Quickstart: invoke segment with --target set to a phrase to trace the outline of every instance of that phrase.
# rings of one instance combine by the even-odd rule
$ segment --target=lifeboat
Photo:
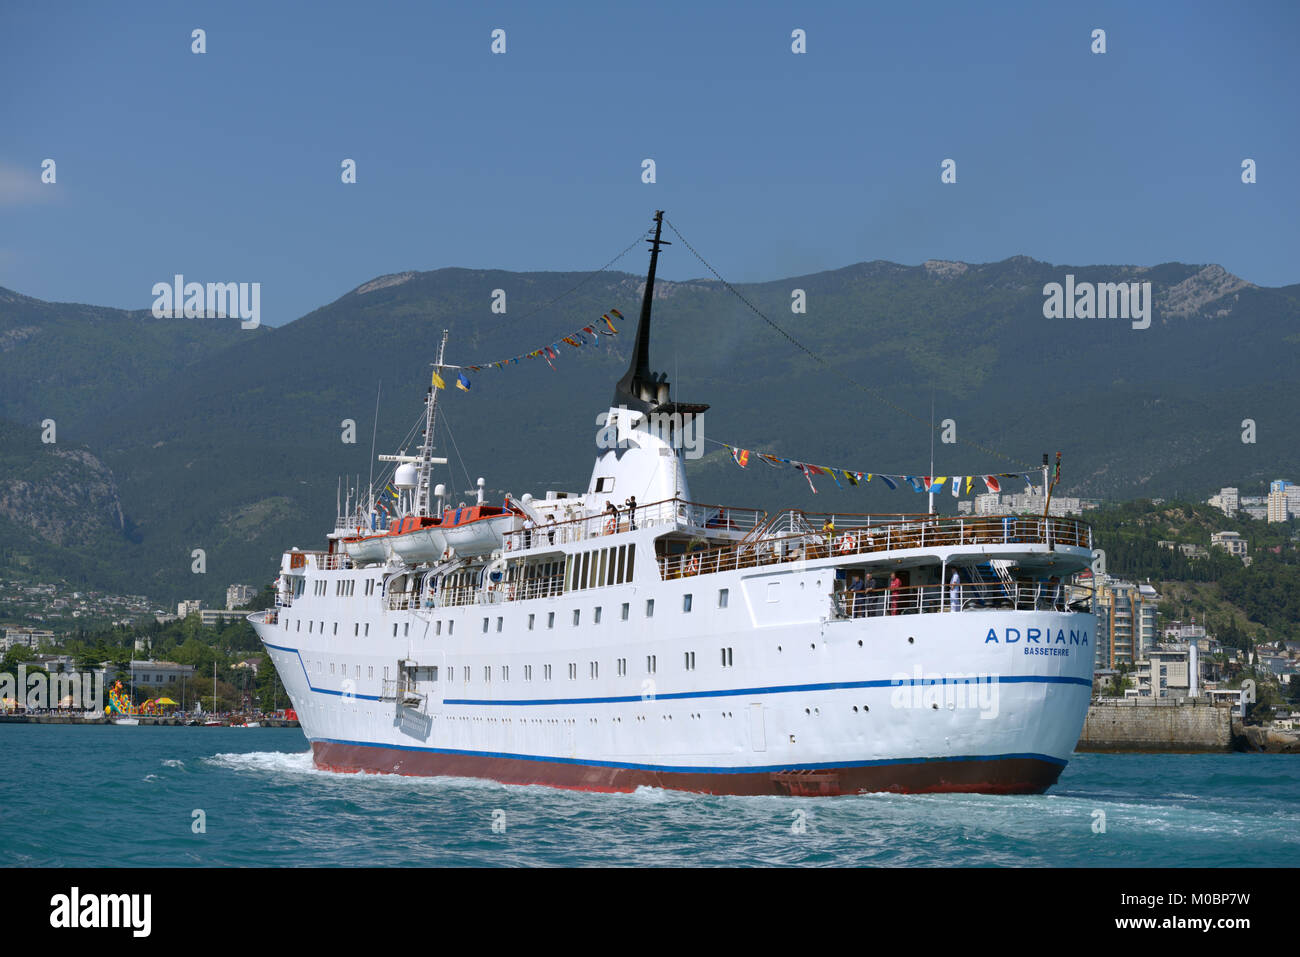
[[[395,522],[385,539],[386,546],[391,548],[391,552],[409,564],[435,561],[441,558],[448,545],[439,518],[430,516],[408,516]]]
[[[386,531],[371,535],[343,539],[343,550],[358,564],[384,563],[390,557],[389,535]]]
[[[454,508],[445,509],[441,521],[440,530],[447,546],[461,556],[480,555],[502,547],[506,533],[523,526],[521,517],[514,509],[500,506],[477,505],[469,506],[462,504]]]

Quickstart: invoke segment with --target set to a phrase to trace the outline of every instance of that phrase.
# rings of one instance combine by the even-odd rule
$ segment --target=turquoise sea
[[[298,729],[230,729],[0,724],[0,852],[9,866],[585,866],[837,865],[930,866],[1292,866],[1300,857],[1300,755],[1078,755],[1055,787],[1043,796],[868,796],[815,799],[710,797],[646,789],[626,795],[589,794],[461,780],[335,774],[313,770],[304,737]],[[196,811],[200,811],[207,830],[195,834]]]

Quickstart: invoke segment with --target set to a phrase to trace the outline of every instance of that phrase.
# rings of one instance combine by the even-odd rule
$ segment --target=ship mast
[[[438,389],[430,385],[426,398],[426,418],[424,439],[419,456],[415,511],[418,516],[430,516],[430,482],[433,463],[434,420],[436,411]],[[440,373],[444,367],[445,351],[449,331],[444,329],[435,365],[435,372]]]

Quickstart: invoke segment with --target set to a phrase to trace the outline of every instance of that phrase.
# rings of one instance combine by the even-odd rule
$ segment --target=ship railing
[[[937,516],[837,516],[820,531],[809,520],[821,516],[803,516],[793,513],[776,517],[762,536],[743,543],[659,557],[661,578],[670,579],[777,563],[838,557],[845,558],[870,553],[919,548],[990,545],[1041,544],[1092,549],[1092,528],[1079,520],[1055,518],[1027,518],[1022,516],[945,518]]]
[[[767,513],[759,509],[695,503],[680,499],[672,499],[638,506],[633,510],[620,504],[617,516],[611,511],[604,511],[585,517],[559,522],[546,522],[531,528],[517,529],[504,534],[506,551],[514,551],[573,544],[595,538],[648,528],[692,528],[715,534],[733,534],[738,538],[754,531],[766,521]]]
[[[332,570],[349,569],[353,567],[350,557],[341,552],[331,553],[320,551],[295,551],[290,553],[291,557],[290,568],[294,569],[308,567],[315,567],[321,570]]]
[[[879,587],[860,590],[843,589],[832,593],[832,618],[837,620],[905,614],[962,613],[985,611],[1033,611],[1088,612],[1092,606],[1092,589],[1086,586],[1026,579],[1017,581],[1014,589],[1008,589],[1000,583],[963,583],[954,590],[952,585],[903,586],[898,588]]]
[[[422,607],[429,607],[423,604],[422,596],[408,592],[399,592],[386,595],[386,605],[388,611],[399,611],[412,610]]]

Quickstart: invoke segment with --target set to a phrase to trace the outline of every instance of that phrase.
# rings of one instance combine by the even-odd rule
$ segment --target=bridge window
[[[616,571],[616,583],[623,583],[625,580],[626,546],[619,546],[617,550]]]
[[[535,620],[535,614],[529,614],[528,619],[528,630],[530,631],[534,630]]]
[[[692,609],[692,602],[693,598],[692,594],[688,593],[683,596],[683,613],[689,613]]]
[[[621,607],[621,619],[625,621],[629,620],[630,610],[630,603],[624,602]]]
[[[655,602],[654,599],[646,599],[646,611],[645,613],[647,618],[654,616],[654,606]]]
[[[547,625],[548,629],[553,629],[554,625],[555,613],[549,611]]]
[[[593,610],[593,624],[599,624],[601,620],[601,606],[596,606]]]
[[[724,588],[719,590],[718,597],[718,608],[727,608],[729,600],[729,589]]]
[[[573,619],[572,623],[576,628],[580,623],[580,609],[574,609],[572,613]]]
[[[489,618],[485,616],[482,620],[482,632],[487,633],[489,629]]]
[[[496,620],[496,630],[499,634],[503,629],[503,616],[498,616]]]

